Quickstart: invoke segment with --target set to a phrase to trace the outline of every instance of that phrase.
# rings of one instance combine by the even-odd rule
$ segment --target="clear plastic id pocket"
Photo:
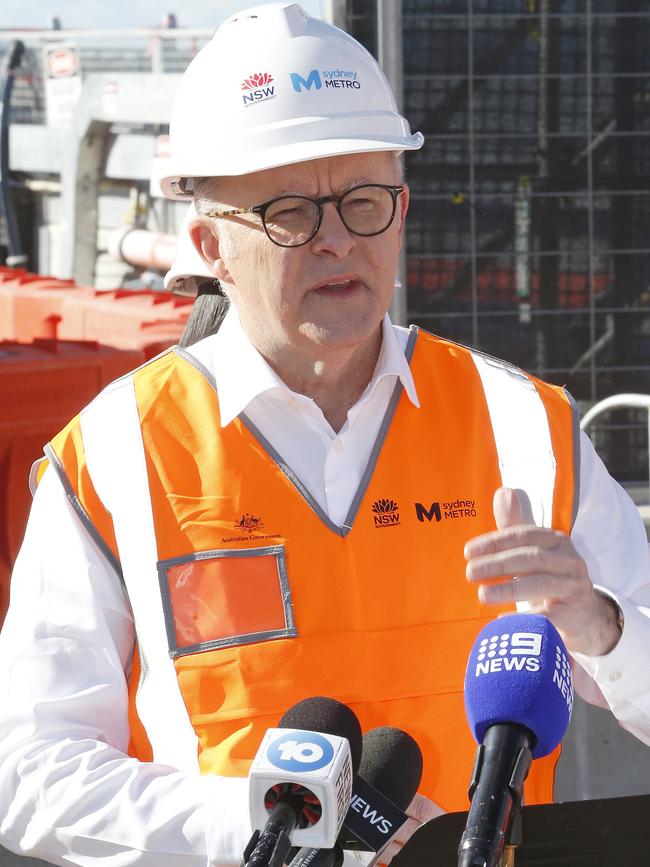
[[[171,658],[207,650],[296,636],[291,593],[287,576],[284,546],[270,546],[265,548],[208,551],[158,562],[158,572],[164,609],[169,651]]]

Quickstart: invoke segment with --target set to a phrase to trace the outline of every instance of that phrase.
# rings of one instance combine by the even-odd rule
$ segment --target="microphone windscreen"
[[[363,752],[358,774],[402,810],[407,808],[417,791],[421,780],[423,765],[422,753],[416,741],[403,730],[391,727],[380,727],[368,731],[363,737]]]
[[[476,638],[469,657],[465,680],[465,705],[468,722],[478,743],[482,743],[486,730],[496,723],[517,723],[527,728],[534,736],[533,758],[540,758],[552,752],[562,739],[570,719],[573,702],[573,686],[569,654],[557,630],[545,616],[534,614],[513,614],[498,618],[486,625]]]
[[[345,738],[349,741],[352,767],[355,774],[361,761],[362,747],[362,733],[359,721],[355,713],[346,705],[332,698],[319,696],[307,698],[297,703],[287,710],[280,720],[278,727],[319,732]]]

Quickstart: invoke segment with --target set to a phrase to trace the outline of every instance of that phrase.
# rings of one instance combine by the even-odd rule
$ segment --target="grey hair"
[[[208,211],[213,209],[220,204],[217,196],[219,180],[219,177],[198,177],[193,179],[193,196],[195,208],[198,214],[204,214]]]

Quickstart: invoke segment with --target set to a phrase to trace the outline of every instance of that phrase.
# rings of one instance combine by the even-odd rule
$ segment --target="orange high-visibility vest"
[[[468,538],[494,529],[492,494],[503,482],[528,490],[537,522],[569,533],[575,512],[574,455],[575,417],[565,391],[526,376],[511,366],[414,329],[407,350],[421,406],[416,408],[397,385],[369,465],[343,527],[333,524],[244,414],[222,429],[217,394],[212,377],[186,351],[170,351],[112,386],[55,438],[47,452],[92,534],[122,575],[133,606],[138,648],[130,674],[132,754],[160,761],[176,729],[191,730],[199,772],[244,776],[264,734],[294,702],[310,696],[330,695],[353,708],[364,730],[381,725],[400,726],[417,740],[425,757],[421,791],[447,810],[467,809],[467,786],[476,749],[465,718],[462,685],[469,651],[479,629],[507,608],[483,607],[464,577],[463,547]],[[525,790],[527,803],[551,801],[556,754],[535,762]],[[165,733],[152,733],[165,711],[166,691],[177,690],[184,720]],[[123,439],[109,456],[94,440],[107,428]]]

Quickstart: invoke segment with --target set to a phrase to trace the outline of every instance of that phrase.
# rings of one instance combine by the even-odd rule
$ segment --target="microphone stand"
[[[295,807],[284,801],[280,801],[273,807],[263,832],[255,831],[246,848],[242,861],[242,867],[283,867],[291,848],[290,836],[297,823]]]
[[[506,832],[506,838],[503,852],[499,862],[499,867],[514,867],[515,863],[515,854],[517,846],[521,844],[523,835],[522,819],[520,809],[520,803],[515,803],[513,807]]]

